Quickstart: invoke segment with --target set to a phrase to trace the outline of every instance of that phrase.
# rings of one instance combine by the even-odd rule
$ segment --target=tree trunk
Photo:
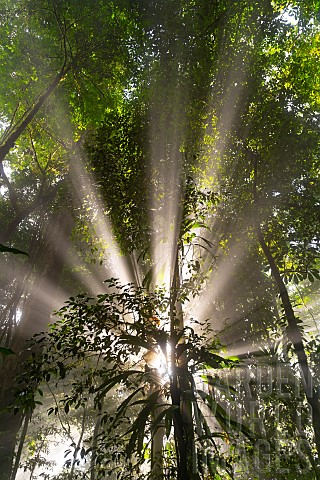
[[[78,459],[78,454],[81,448],[81,443],[82,445],[83,438],[85,431],[86,422],[87,416],[87,411],[85,406],[84,408],[83,415],[81,425],[81,429],[79,438],[77,444],[74,448],[72,463],[70,472],[68,476],[69,480],[73,480],[75,470]]]
[[[320,408],[319,395],[314,385],[313,376],[309,366],[303,343],[302,334],[298,325],[287,289],[282,279],[278,268],[270,250],[264,239],[260,226],[257,226],[257,234],[259,242],[270,266],[271,272],[279,291],[288,325],[288,337],[292,344],[296,355],[298,359],[298,363],[301,375],[302,383],[307,400],[311,408],[312,417],[312,421],[315,437],[315,441],[318,454],[320,457]]]
[[[64,210],[54,214],[49,223],[45,240],[39,253],[43,258],[43,269],[33,286],[30,296],[24,310],[21,320],[16,329],[11,348],[16,354],[5,359],[0,375],[1,392],[0,397],[0,412],[12,404],[16,385],[15,379],[23,372],[24,364],[30,353],[24,349],[26,340],[39,331],[46,330],[50,321],[50,315],[55,305],[55,295],[57,291],[59,278],[65,262],[65,238],[69,237],[72,227],[72,222],[69,213]],[[22,422],[22,413],[15,414],[4,411],[0,416],[0,480],[10,480],[16,438]]]
[[[20,136],[25,130],[30,123],[52,93],[66,75],[72,66],[64,64],[59,72],[49,85],[44,91],[37,99],[33,105],[25,112],[21,118],[10,130],[10,131],[4,134],[4,139],[0,146],[0,162],[4,162],[3,161],[8,153]]]
[[[177,345],[171,347],[171,384],[170,389],[172,404],[178,407],[173,413],[174,433],[176,446],[177,460],[177,466],[178,470],[177,475],[177,480],[191,480],[193,476],[194,444],[194,434],[191,399],[186,398],[186,391],[190,392],[192,389],[188,375],[188,367],[183,347],[184,343],[184,334],[183,336],[184,323],[182,305],[181,301],[179,297],[181,284],[179,266],[178,252],[177,250],[171,286],[170,317],[171,327],[171,338],[175,339],[178,335],[182,335]]]
[[[165,430],[164,419],[158,425],[156,430],[153,434],[152,440],[151,463],[151,473],[150,480],[162,480],[165,478],[163,468],[164,468],[163,459],[163,442],[165,434]],[[160,397],[157,400],[158,407],[156,407],[152,415],[151,421],[155,421],[161,413],[164,408],[160,405],[164,403],[164,399]],[[155,385],[153,391],[157,390],[158,385]]]
[[[104,398],[101,399],[101,404],[99,407],[96,420],[92,438],[92,452],[90,462],[90,480],[94,480],[98,477],[96,475],[95,468],[96,453],[98,442],[98,436],[100,432],[101,426],[101,416],[104,403]]]
[[[288,326],[288,337],[293,346],[294,351],[297,357],[304,391],[308,402],[311,408],[312,422],[315,438],[315,443],[319,458],[320,456],[320,407],[319,394],[314,385],[312,373],[309,366],[303,343],[302,334],[297,321],[287,289],[282,278],[278,267],[270,249],[265,240],[260,224],[259,215],[256,215],[255,225],[258,239],[264,254],[269,264],[271,271],[279,292],[283,307]],[[259,202],[257,186],[258,174],[258,157],[255,156],[253,160],[253,199],[257,209],[259,206]]]
[[[19,443],[11,475],[10,480],[15,480],[17,472],[19,467],[21,456],[22,451],[28,428],[29,423],[31,418],[31,415],[32,414],[29,413],[25,414],[24,419],[21,435],[20,436]]]

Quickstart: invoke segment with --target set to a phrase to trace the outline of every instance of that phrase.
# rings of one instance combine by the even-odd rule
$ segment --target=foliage
[[[89,155],[90,164],[101,193],[106,212],[111,220],[114,229],[116,240],[124,253],[145,248],[149,242],[147,210],[148,194],[152,188],[147,177],[145,133],[147,128],[145,114],[133,106],[127,105],[126,111],[106,113],[102,126],[87,138],[86,149]]]
[[[148,460],[148,453],[154,435],[159,427],[165,428],[168,450],[165,456],[174,454],[175,448],[172,442],[177,434],[174,413],[180,407],[172,402],[172,369],[179,371],[181,356],[185,359],[191,389],[183,390],[183,382],[179,388],[179,395],[193,411],[196,424],[196,450],[199,457],[199,471],[204,473],[209,469],[216,469],[220,463],[219,444],[223,439],[233,443],[235,433],[252,438],[249,430],[238,420],[228,418],[227,412],[204,387],[195,386],[194,374],[204,371],[203,380],[212,382],[205,369],[218,373],[222,369],[232,367],[237,364],[237,359],[221,357],[217,352],[218,344],[211,340],[209,344],[190,327],[186,327],[182,332],[169,335],[168,312],[169,299],[161,289],[153,295],[142,289],[135,289],[130,285],[122,286],[113,279],[107,282],[107,293],[99,295],[96,299],[82,295],[70,299],[58,314],[62,318],[52,325],[50,333],[35,335],[32,346],[40,349],[39,353],[33,355],[22,381],[28,385],[17,397],[19,408],[33,409],[36,402],[35,395],[40,389],[41,382],[68,382],[70,389],[60,401],[65,413],[85,406],[90,397],[94,409],[99,412],[100,432],[97,436],[95,451],[91,446],[82,448],[83,455],[93,454],[95,469],[100,479],[110,471],[117,472],[117,478],[134,478]],[[213,430],[207,420],[204,407],[215,413],[219,427]],[[210,444],[215,449],[217,457],[202,459]],[[108,404],[114,396],[118,397],[118,407],[112,410]],[[58,412],[58,405],[48,410],[49,415]],[[124,461],[126,466],[126,474],[123,470]]]
[[[21,0],[1,3],[1,60],[0,113],[3,135],[0,147],[7,157],[1,166],[0,249],[27,255],[1,255],[1,367],[20,362],[21,355],[9,355],[11,342],[18,342],[35,324],[35,313],[51,302],[51,285],[57,282],[49,270],[63,262],[68,273],[68,289],[83,288],[78,278],[91,287],[87,267],[74,253],[66,254],[66,241],[57,242],[50,219],[66,205],[76,219],[87,258],[103,261],[107,253],[94,221],[109,229],[109,218],[120,250],[134,262],[146,290],[109,281],[106,294],[96,298],[82,296],[70,300],[50,334],[39,336],[34,344],[33,365],[24,378],[29,387],[17,399],[31,410],[41,401],[41,381],[54,380],[65,387],[65,397],[48,411],[59,415],[61,406],[67,414],[90,404],[97,421],[86,429],[92,438],[81,444],[80,455],[101,466],[123,477],[136,474],[143,464],[156,464],[152,447],[163,428],[167,439],[164,467],[172,478],[179,471],[183,442],[174,442],[183,431],[189,465],[194,443],[198,446],[198,473],[205,478],[257,475],[272,478],[309,475],[318,468],[306,399],[291,386],[301,385],[296,363],[301,360],[290,346],[288,319],[277,295],[281,285],[301,339],[301,347],[317,388],[318,338],[309,334],[318,326],[315,314],[310,328],[309,310],[318,311],[315,301],[319,277],[319,19],[319,0],[295,1],[272,0],[196,2],[192,0],[134,1]],[[255,377],[245,392],[237,392],[236,369],[217,352],[216,331],[229,352],[239,353],[251,370],[258,369],[262,343],[267,364],[275,369],[284,367],[290,379],[283,398],[273,391],[264,396]],[[169,270],[170,293],[152,289],[160,278],[154,272]],[[167,382],[163,380],[152,363],[156,355],[167,357]],[[201,387],[193,381],[208,363],[213,370],[203,375]],[[266,442],[268,451],[259,457],[256,440]],[[77,456],[72,457],[68,475],[75,474]],[[278,444],[276,434],[286,431],[288,438]],[[94,286],[100,285],[98,268],[94,268]],[[25,286],[34,283],[38,290],[33,296]],[[60,291],[66,299],[65,282],[59,279]],[[279,280],[270,275],[270,257]],[[47,325],[50,313],[44,313],[41,322]],[[103,397],[113,403],[112,408],[102,404]],[[289,472],[281,472],[282,462],[287,462]],[[62,253],[53,258],[51,253],[55,247]],[[294,407],[301,408],[300,425]],[[201,322],[210,316],[210,328]],[[301,456],[300,445],[308,446]],[[173,349],[168,358],[167,344]],[[243,408],[238,416],[237,403]]]

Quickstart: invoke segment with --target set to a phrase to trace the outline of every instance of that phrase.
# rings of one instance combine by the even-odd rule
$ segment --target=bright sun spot
[[[298,24],[298,17],[296,13],[293,9],[287,8],[283,10],[283,11],[280,15],[280,19],[286,23],[291,25],[294,26]]]
[[[159,347],[157,351],[148,351],[143,357],[144,361],[145,361],[149,368],[157,370],[157,372],[164,380],[168,381],[171,371],[170,362],[171,350],[171,346],[167,343],[166,350],[166,356],[163,352]]]

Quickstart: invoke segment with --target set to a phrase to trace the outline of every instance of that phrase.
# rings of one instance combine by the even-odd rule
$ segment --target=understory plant
[[[181,330],[171,327],[176,322],[177,308],[171,305],[171,299],[162,288],[152,293],[129,284],[123,286],[115,278],[106,282],[106,292],[94,298],[83,294],[71,298],[58,313],[58,321],[52,325],[49,333],[40,333],[33,338],[31,347],[33,351],[28,368],[21,379],[22,390],[17,396],[17,408],[32,410],[42,395],[42,385],[46,383],[58,387],[63,385],[64,391],[55,405],[49,408],[48,413],[58,415],[61,406],[65,414],[90,405],[95,417],[95,425],[78,447],[80,457],[88,462],[88,478],[147,479],[169,478],[186,479],[218,478],[223,471],[223,478],[233,478],[233,466],[236,462],[236,447],[239,442],[246,447],[253,441],[253,436],[241,420],[232,416],[226,407],[228,400],[237,391],[218,379],[221,372],[239,365],[235,357],[225,357],[220,354],[221,346],[217,340],[210,338],[208,325],[201,329],[197,321],[192,319]]]

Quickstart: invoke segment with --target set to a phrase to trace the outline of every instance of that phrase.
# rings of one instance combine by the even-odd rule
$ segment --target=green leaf
[[[127,380],[131,375],[139,374],[143,373],[139,370],[130,370],[109,378],[98,387],[96,391],[99,391],[99,397],[103,396],[111,390],[115,385]]]
[[[310,282],[314,282],[315,278],[311,273],[308,273],[308,279]]]
[[[236,356],[230,356],[226,357],[226,359],[227,360],[238,363],[240,362],[239,358]]]
[[[146,424],[148,418],[152,411],[157,405],[157,400],[159,396],[159,389],[150,395],[145,401],[145,405],[139,413],[131,428],[126,432],[128,433],[132,432],[129,442],[126,449],[127,456],[130,457],[134,451],[141,452],[143,448],[143,443],[145,434]]]
[[[168,411],[165,417],[165,423],[166,437],[169,438],[171,430],[172,425],[173,423],[173,419],[174,409],[172,409]],[[176,406],[174,407],[178,408],[180,407]]]
[[[120,337],[117,343],[142,347],[148,350],[152,350],[154,346],[150,343],[149,343],[142,339],[136,336],[125,334]]]
[[[204,223],[202,222],[198,222],[198,221],[194,223],[191,227],[192,229],[203,228],[208,229],[209,231],[209,227]]]
[[[229,395],[230,392],[237,393],[237,392],[236,388],[235,388],[217,376],[213,377],[212,375],[201,375],[202,380],[203,380],[208,384]]]
[[[210,409],[213,415],[219,423],[223,429],[227,432],[232,428],[234,430],[242,433],[246,436],[251,440],[253,440],[254,436],[248,427],[245,426],[242,422],[232,419],[223,407],[207,393],[201,390],[197,390],[197,392],[206,403]],[[205,419],[202,414],[200,409],[201,416]]]
[[[168,415],[169,415],[169,421],[171,424],[173,415],[172,416],[173,411],[178,409],[180,408],[176,405],[171,405],[167,408],[166,408],[160,412],[158,416],[156,417],[152,423],[152,429],[154,432],[156,431],[158,426],[163,419],[164,417],[165,419],[166,431],[167,429],[167,424],[166,420]],[[167,437],[169,436],[168,434]]]
[[[14,355],[15,355],[15,352],[10,349],[11,348],[0,347],[0,352],[3,356]]]
[[[220,438],[224,440],[226,440],[228,437],[226,433],[224,432],[215,432],[213,433],[202,435],[198,437],[199,441],[201,441],[214,438]]]
[[[57,366],[59,370],[59,374],[62,380],[63,379],[64,379],[66,375],[66,369],[63,363],[59,361],[57,362]]]
[[[142,286],[148,290],[149,289],[154,277],[154,267],[151,267],[145,276],[142,282]]]
[[[120,405],[117,409],[117,413],[115,419],[116,420],[123,414],[128,407],[131,400],[140,392],[144,389],[144,386],[141,387],[136,389],[120,404]]]
[[[25,252],[18,249],[12,247],[8,247],[2,244],[0,244],[0,252],[6,252],[16,254],[20,254],[24,255],[29,256],[29,254]]]
[[[225,368],[229,368],[234,366],[240,362],[236,357],[229,357],[225,358],[219,355],[212,353],[205,349],[202,349],[198,352],[194,352],[190,357],[197,361],[199,363],[204,363],[207,367],[212,368],[218,369]]]

